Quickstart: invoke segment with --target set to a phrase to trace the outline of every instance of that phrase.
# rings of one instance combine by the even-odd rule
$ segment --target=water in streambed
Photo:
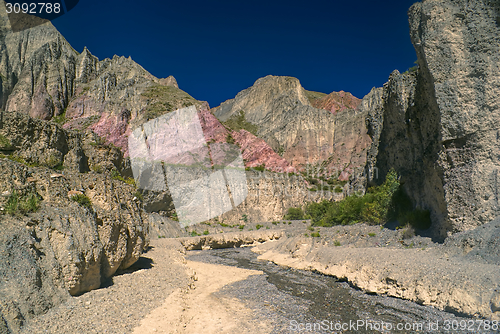
[[[479,330],[475,319],[465,318],[407,301],[394,298],[366,294],[351,287],[346,283],[331,277],[311,272],[281,267],[267,261],[258,260],[257,255],[248,248],[235,248],[205,251],[192,251],[188,253],[188,260],[263,271],[266,275],[256,275],[227,286],[215,293],[220,296],[239,299],[253,311],[256,321],[271,322],[274,329],[271,333],[444,333],[497,333],[493,330]]]

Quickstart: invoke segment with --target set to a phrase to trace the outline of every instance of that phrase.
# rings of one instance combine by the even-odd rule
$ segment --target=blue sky
[[[393,69],[404,71],[415,64],[416,54],[410,42],[407,11],[414,1],[317,1],[313,0],[297,2],[276,0],[272,1],[184,1],[80,0],[79,4],[70,12],[52,22],[77,51],[81,51],[85,46],[100,59],[117,55],[129,56],[157,77],[175,76],[181,88],[197,99],[207,101],[214,107],[252,85],[258,78],[271,74],[297,77],[306,89],[328,93],[341,90],[348,91],[361,98],[373,87],[383,86]]]

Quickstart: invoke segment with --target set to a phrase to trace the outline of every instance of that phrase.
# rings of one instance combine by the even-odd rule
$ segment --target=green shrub
[[[307,206],[306,211],[312,218],[313,225],[320,226],[346,225],[356,223],[362,221],[372,224],[380,224],[386,222],[391,205],[393,195],[399,187],[399,182],[396,171],[391,170],[386,177],[386,181],[380,186],[370,188],[366,194],[362,196],[352,195],[339,202],[333,202],[325,201],[318,203],[312,203]]]
[[[142,193],[140,190],[137,190],[133,195],[138,198],[142,203],[144,200]]]
[[[246,224],[248,221],[248,216],[245,214],[243,214],[241,220],[243,220]]]
[[[176,212],[172,212],[174,213],[171,213],[170,218],[171,219],[178,222],[179,220]]]
[[[275,221],[273,221],[272,224],[275,225],[279,224],[279,222]]]
[[[256,226],[256,230],[258,230],[263,227],[265,226],[259,224],[257,225]]]
[[[99,174],[103,173],[103,167],[101,165],[97,164],[91,166],[91,170]]]
[[[334,246],[338,246],[336,247],[341,246],[341,243],[339,241],[335,240],[334,242]]]
[[[264,172],[265,170],[265,165],[263,164],[260,165],[255,167],[250,168],[253,169],[255,171]]]
[[[233,114],[225,123],[224,121],[224,125],[230,128],[235,131],[239,131],[239,130],[243,129],[255,135],[257,135],[258,130],[258,126],[246,121],[245,116],[245,112],[242,110],[239,111],[241,112]]]
[[[66,118],[66,109],[64,109],[63,113],[59,115],[52,118],[52,122],[53,121],[58,124],[63,124],[67,121]]]
[[[12,149],[12,145],[8,138],[0,134],[0,149],[4,150],[8,150]]]
[[[226,137],[226,142],[229,144],[234,144],[235,142],[234,138],[232,137],[231,133],[228,133]]]
[[[195,231],[193,231],[189,234],[193,237],[199,236],[199,234]]]
[[[300,208],[293,208],[293,207],[288,209],[286,214],[283,219],[292,220],[299,220],[304,219],[304,213],[302,209]]]
[[[335,190],[334,188],[335,193],[342,193],[343,191],[343,190],[340,186],[336,186]]]
[[[311,231],[314,231],[314,227],[313,226],[309,226],[307,229]]]
[[[244,225],[239,225],[239,229],[242,230],[244,229]]]
[[[13,191],[7,200],[4,209],[7,214],[13,215],[17,215],[26,214],[31,212],[35,212],[39,209],[41,200],[38,194],[33,193],[29,193],[25,196],[21,196],[17,191]]]
[[[33,163],[29,163],[26,161],[21,157],[17,155],[11,154],[7,157],[7,158],[12,161],[25,165],[29,167],[38,167],[39,165],[39,164],[35,162]]]
[[[375,237],[377,235],[374,233],[369,233],[367,234],[371,237]]]
[[[203,233],[203,235],[208,235],[209,233],[208,229],[207,231],[206,229]]]
[[[312,234],[311,232],[311,237],[315,237],[319,238],[320,237],[320,233],[318,232],[313,232]]]
[[[79,194],[71,196],[71,200],[76,202],[80,205],[86,208],[91,208],[92,206],[91,200],[85,195],[83,194]]]

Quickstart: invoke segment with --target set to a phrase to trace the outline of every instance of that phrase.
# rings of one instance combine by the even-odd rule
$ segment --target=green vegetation
[[[189,234],[193,237],[200,236],[200,234],[199,234],[195,231],[193,231]]]
[[[334,189],[335,193],[342,193],[343,191],[343,189],[339,186],[338,186]]]
[[[315,237],[319,238],[320,237],[320,233],[318,232],[313,232],[312,234],[311,232],[311,237]]]
[[[245,214],[243,214],[241,220],[243,220],[246,224],[248,221],[248,216]]]
[[[234,144],[235,142],[234,138],[232,137],[231,133],[228,133],[226,137],[226,142],[229,144]]]
[[[273,221],[272,223],[273,225],[277,225],[280,223],[276,221]]]
[[[300,208],[293,208],[293,207],[288,209],[286,214],[283,219],[292,220],[300,220],[304,219],[304,213],[302,209]]]
[[[10,141],[4,136],[0,134],[0,150],[10,150],[12,149],[12,145]]]
[[[311,231],[314,231],[314,227],[313,226],[309,226],[307,229]]]
[[[176,212],[174,212],[170,214],[170,219],[171,219],[178,222],[179,220]]]
[[[104,170],[102,166],[100,164],[96,164],[91,166],[91,170],[99,174],[102,174]]]
[[[244,229],[244,225],[239,225],[239,229],[242,230]]]
[[[129,177],[125,178],[121,175],[119,171],[115,169],[114,169],[111,171],[111,175],[113,179],[121,181],[126,183],[135,187],[136,186],[135,181],[133,178]]]
[[[139,190],[138,190],[132,195],[134,196],[142,202],[144,201],[144,199],[141,191]]]
[[[173,86],[154,85],[149,87],[141,96],[150,100],[148,106],[145,108],[144,117],[148,120],[156,118],[164,114],[175,110],[181,108],[199,104],[199,102],[185,92]]]
[[[225,122],[224,123],[225,126],[235,131],[239,131],[239,130],[243,129],[255,135],[257,135],[258,130],[258,126],[249,122],[246,121],[245,117],[245,113],[242,109],[239,113],[235,114],[234,114]]]
[[[256,226],[256,230],[258,230],[263,227],[265,226],[259,224],[257,225]]]
[[[341,243],[339,241],[335,240],[334,242],[334,246],[338,246],[336,247],[341,246]]]
[[[207,231],[206,229],[203,233],[203,235],[208,235],[209,233],[208,229]]]
[[[43,160],[43,165],[49,168],[56,170],[60,170],[64,169],[63,164],[63,163],[60,158],[53,154],[51,154],[47,157],[46,158],[44,162]]]
[[[395,171],[392,171],[387,174],[386,181],[380,186],[370,188],[366,194],[362,196],[352,195],[339,202],[334,202],[324,201],[320,203],[312,203],[307,206],[306,212],[311,215],[313,224],[317,226],[322,226],[345,225],[361,222],[366,222],[370,224],[379,224],[386,223],[391,205],[393,195],[399,187],[399,180]]]
[[[425,229],[429,228],[431,223],[429,211],[418,208],[414,209],[410,199],[401,186],[397,173],[392,169],[387,175],[384,183],[379,186],[369,188],[365,195],[361,196],[355,195],[348,196],[344,200],[337,202],[323,201],[319,203],[309,203],[306,208],[304,217],[311,217],[313,226],[324,226],[345,225],[354,224],[360,222],[365,222],[372,225],[383,224],[391,220],[398,220],[401,227],[406,226],[411,226],[417,229]],[[296,208],[290,212],[298,212],[299,208]]]
[[[371,237],[375,237],[377,235],[374,233],[369,233],[367,234]]]
[[[64,124],[66,121],[66,109],[65,109],[62,114],[59,115],[52,118],[52,122],[53,121],[58,124]]]
[[[29,167],[37,167],[40,165],[37,163],[29,163],[22,158],[22,157],[12,154],[11,154],[7,156],[3,154],[0,153],[0,158],[6,158],[12,161],[25,165]]]
[[[327,94],[319,92],[309,91],[306,90],[306,95],[309,100],[311,103],[318,99],[319,99],[327,95]]]
[[[26,214],[31,212],[35,212],[39,209],[41,200],[38,194],[34,193],[29,193],[23,196],[20,195],[18,191],[13,191],[11,195],[8,198],[4,208],[5,213],[12,215],[21,215]]]
[[[92,206],[91,200],[85,195],[83,194],[76,194],[78,195],[74,195],[69,198],[73,201],[77,202],[79,205],[90,209]]]

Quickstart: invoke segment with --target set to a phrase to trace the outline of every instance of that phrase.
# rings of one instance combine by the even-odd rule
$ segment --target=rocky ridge
[[[336,115],[323,109],[314,108],[308,97],[311,93],[304,90],[297,78],[268,76],[256,81],[253,86],[241,92],[233,99],[223,103],[213,111],[214,115],[223,122],[243,111],[247,121],[257,126],[257,136],[261,138],[294,167],[299,170],[305,170],[308,165],[323,166],[327,165],[329,175],[344,172],[349,175],[353,173],[354,167],[364,167],[366,154],[360,154],[370,145],[370,139],[366,132],[364,122],[365,114],[349,108],[351,103],[342,104],[344,112]],[[326,106],[331,104],[332,95],[319,103]],[[358,103],[353,101],[352,105]]]

